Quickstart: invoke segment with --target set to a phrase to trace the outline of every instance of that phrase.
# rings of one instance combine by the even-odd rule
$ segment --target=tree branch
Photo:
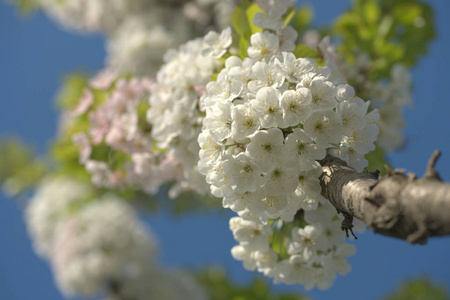
[[[327,198],[336,209],[345,216],[342,228],[348,232],[352,227],[351,221],[353,217],[360,219],[372,230],[377,233],[406,240],[410,243],[426,244],[428,237],[450,235],[450,184],[443,183],[434,167],[440,153],[435,151],[428,164],[427,170],[423,178],[419,179],[412,173],[404,174],[404,170],[389,171],[385,177],[378,179],[379,172],[368,172],[358,173],[343,161],[329,155],[320,162],[323,168],[323,172],[320,178],[322,189],[322,195]]]

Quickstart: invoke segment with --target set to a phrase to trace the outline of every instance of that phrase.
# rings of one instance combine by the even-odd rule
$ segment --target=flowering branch
[[[378,172],[371,172],[358,173],[343,161],[329,155],[321,161],[323,172],[320,178],[322,189],[322,195],[326,197],[337,210],[345,216],[343,223],[343,230],[350,231],[352,226],[350,220],[355,217],[365,222],[368,227],[375,232],[388,236],[404,239],[410,243],[426,244],[428,237],[450,235],[450,184],[442,182],[434,167],[440,153],[436,150],[429,161],[425,175],[419,179],[412,173],[404,174],[405,170],[397,170],[389,171],[385,177],[378,179]]]

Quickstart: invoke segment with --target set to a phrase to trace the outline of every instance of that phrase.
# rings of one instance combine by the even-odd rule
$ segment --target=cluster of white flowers
[[[52,259],[52,264],[57,282],[63,292],[70,296],[79,295],[92,296],[108,289],[108,284],[120,284],[142,275],[143,271],[153,266],[156,255],[156,243],[154,238],[137,219],[131,207],[123,201],[111,195],[106,195],[84,207],[80,211],[58,225],[55,231],[56,239],[54,245],[54,251]]]
[[[37,253],[42,257],[50,259],[53,255],[52,251],[55,243],[55,229],[61,221],[67,219],[68,215],[77,207],[77,203],[81,202],[92,196],[93,191],[89,186],[67,178],[57,178],[55,179],[45,179],[37,189],[32,200],[29,204],[26,211],[26,220],[28,227],[29,234],[33,238],[34,248]]]
[[[412,105],[412,100],[411,96],[412,88],[411,76],[408,70],[403,64],[396,63],[391,70],[391,77],[389,82],[380,81],[375,84],[371,91],[371,95],[375,100],[375,104],[378,108],[380,113],[380,120],[378,124],[380,132],[377,143],[386,150],[391,151],[403,147],[405,143],[405,138],[402,132],[403,128],[406,126],[403,113],[404,108]]]
[[[320,40],[320,33],[315,30],[309,30],[302,36],[302,42],[313,48],[317,48],[327,60],[331,60],[338,64],[340,70],[348,80],[354,84],[358,89],[358,93],[362,94],[371,99],[371,103],[379,112],[380,118],[377,124],[379,128],[379,132],[377,140],[378,145],[387,151],[392,151],[404,146],[405,140],[402,131],[405,126],[403,111],[405,107],[410,106],[413,104],[411,96],[412,88],[411,76],[407,68],[400,63],[396,63],[392,68],[390,74],[390,78],[378,81],[374,81],[369,78],[372,61],[367,53],[355,51],[355,62],[349,63],[339,56],[335,48],[330,43],[329,37]]]
[[[215,0],[173,0],[167,1],[145,0],[60,0],[37,0],[40,7],[50,16],[55,19],[62,25],[70,29],[74,29],[83,32],[95,32],[100,31],[110,34],[117,30],[125,20],[138,16],[140,16],[150,21],[153,19],[168,25],[169,22],[174,21],[173,17],[180,19],[189,24],[192,29],[203,30],[209,26],[215,26],[224,27],[229,25],[231,15],[235,0],[227,0],[223,1]],[[176,12],[174,15],[169,12]]]
[[[102,294],[109,299],[130,299],[143,300],[153,298],[168,300],[188,299],[203,300],[207,298],[203,291],[188,275],[176,270],[172,271],[165,270],[156,263],[157,242],[153,234],[137,217],[132,207],[123,200],[113,195],[109,194],[96,198],[90,186],[68,178],[45,179],[37,189],[27,208],[27,225],[37,253],[50,262],[58,285],[63,293],[68,296],[96,296]]]
[[[235,217],[230,220],[230,228],[239,245],[233,247],[231,251],[234,258],[243,262],[244,267],[248,270],[257,270],[267,276],[273,278],[275,283],[296,284],[301,284],[308,290],[316,286],[320,289],[328,289],[333,283],[336,278],[336,274],[345,275],[352,269],[346,258],[357,253],[354,245],[345,243],[345,235],[340,227],[341,220],[336,214],[334,207],[324,201],[316,210],[305,210],[301,226],[295,223],[285,223],[280,220],[274,221],[271,225],[249,220],[239,217]]]
[[[377,123],[379,115],[377,110],[368,111],[370,103],[355,96],[355,91],[346,81],[334,63],[327,61],[326,66],[318,66],[315,60],[307,58],[297,58],[293,53],[297,36],[295,30],[281,22],[281,17],[292,3],[288,1],[258,1],[265,13],[257,13],[253,22],[265,31],[251,35],[248,57],[242,60],[235,56],[228,57],[216,80],[206,85],[206,93],[201,100],[201,108],[206,110],[202,131],[198,139],[200,146],[199,171],[205,175],[213,195],[223,198],[223,206],[237,212],[241,218],[231,219],[230,226],[241,245],[233,249],[234,257],[243,261],[247,268],[258,270],[274,278],[275,282],[300,283],[309,288],[315,285],[321,288],[328,288],[336,276],[335,272],[346,273],[349,268],[344,257],[352,255],[354,248],[342,244],[344,237],[334,210],[326,205],[322,198],[319,180],[322,170],[318,161],[324,158],[327,151],[332,151],[355,169],[361,171],[368,165],[364,155],[375,148],[374,143],[378,133]],[[268,224],[280,224],[276,232],[292,236],[289,240],[281,238],[281,250],[277,253],[269,242],[276,234]],[[297,216],[301,211],[317,217],[306,217],[307,225],[299,226]],[[219,56],[224,51],[209,51]],[[286,228],[292,228],[292,232],[286,233]]]
[[[199,141],[201,149],[199,167],[201,172],[206,175],[213,195],[224,198],[224,204],[239,212],[249,211],[263,220],[279,217],[292,221],[291,197],[297,199],[303,195],[320,194],[320,186],[306,184],[320,175],[321,169],[317,161],[324,158],[327,149],[339,150],[339,155],[355,169],[362,170],[367,164],[364,155],[373,149],[378,130],[376,124],[378,117],[378,111],[367,112],[369,103],[355,96],[354,91],[335,70],[334,66],[317,67],[315,60],[304,58],[296,58],[292,53],[279,51],[279,37],[266,31],[253,35],[248,52],[250,57],[243,60],[233,56],[227,59],[225,67],[219,74],[216,81],[208,84],[206,94],[202,99],[202,105],[207,111]],[[270,53],[270,59],[265,58]]]
[[[108,65],[122,73],[128,73],[154,76],[163,62],[162,57],[167,50],[204,33],[204,29],[209,27],[218,28],[223,28],[229,24],[230,17],[234,2],[233,0],[222,1],[212,0],[197,0],[195,1],[185,1],[179,6],[155,5],[150,11],[145,14],[129,17],[111,36],[108,40]],[[220,23],[214,23],[217,18]],[[227,22],[219,20],[229,20]]]
[[[105,71],[92,80],[88,88],[85,88],[83,95],[77,106],[72,112],[72,117],[79,117],[88,116],[90,123],[89,132],[79,132],[73,135],[73,142],[80,147],[80,162],[92,176],[92,182],[98,187],[114,188],[135,187],[139,188],[150,194],[155,194],[163,183],[177,179],[181,164],[172,156],[156,148],[150,135],[151,127],[145,120],[145,111],[148,97],[152,90],[153,82],[145,78],[118,79],[113,72]],[[98,160],[91,158],[96,147],[104,145],[109,152],[106,161]],[[104,93],[106,100],[99,96],[101,103],[95,98],[94,93]],[[125,156],[126,161],[121,164],[116,161],[121,154]],[[139,116],[139,109],[144,106],[143,116]]]
[[[112,68],[122,73],[129,73],[139,75],[154,76],[162,63],[162,57],[167,50],[194,37],[188,21],[180,16],[182,12],[178,10],[164,9],[157,8],[147,15],[134,16],[126,19],[122,25],[111,36],[107,41],[107,64]],[[171,24],[167,24],[170,20]]]
[[[400,63],[397,63],[392,67],[389,80],[384,79],[376,82],[368,79],[368,75],[370,71],[371,59],[366,53],[361,52],[356,54],[356,62],[353,64],[342,63],[341,66],[343,73],[360,88],[361,92],[367,95],[371,98],[374,106],[378,108],[380,115],[380,119],[378,123],[379,131],[377,142],[382,148],[388,151],[392,151],[403,146],[405,141],[402,131],[405,126],[403,111],[405,107],[412,105],[412,97],[411,99],[412,86],[410,73],[406,67]]]
[[[204,114],[199,107],[199,99],[204,93],[204,86],[211,80],[211,76],[223,65],[215,57],[220,56],[231,43],[231,28],[224,30],[220,36],[216,33],[210,33],[203,39],[198,38],[183,45],[177,50],[169,51],[165,57],[165,63],[158,73],[150,99],[150,107],[147,113],[147,120],[152,126],[152,136],[158,143],[158,147],[167,150],[167,154],[180,160],[183,168],[184,181],[171,191],[172,196],[185,189],[192,189],[203,195],[208,191],[204,176],[199,173],[197,166],[199,146],[196,141],[201,130],[202,122]],[[203,51],[214,56],[203,56]],[[216,39],[219,45],[215,45]]]

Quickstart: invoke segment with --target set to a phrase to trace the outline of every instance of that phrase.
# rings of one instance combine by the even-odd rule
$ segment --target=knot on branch
[[[440,155],[439,151],[435,151],[428,162],[426,174],[420,179],[413,173],[404,174],[405,170],[402,169],[388,170],[387,175],[380,180],[370,190],[370,196],[365,199],[377,207],[376,211],[371,215],[367,222],[369,227],[376,232],[384,234],[391,231],[403,232],[401,235],[410,243],[414,243],[425,244],[430,234],[429,224],[427,224],[427,218],[423,206],[411,205],[416,196],[412,190],[415,187],[423,180],[442,181],[439,175],[435,169],[436,162]]]
[[[437,180],[442,182],[442,180],[439,174],[435,168],[435,166],[441,154],[442,153],[438,150],[435,150],[432,154],[429,160],[427,165],[427,169],[423,177],[423,179],[433,180]]]
[[[381,172],[377,169],[378,170],[372,171],[366,171],[364,172],[372,175],[377,179],[378,179]]]

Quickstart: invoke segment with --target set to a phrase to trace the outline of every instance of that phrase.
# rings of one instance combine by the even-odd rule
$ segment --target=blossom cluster
[[[302,283],[308,288],[316,285],[320,288],[328,288],[335,277],[335,272],[346,273],[349,267],[339,268],[337,264],[346,266],[345,258],[354,252],[350,246],[343,246],[343,233],[335,233],[341,229],[334,213],[315,219],[305,219],[307,224],[299,224],[299,214],[306,212],[313,214],[324,211],[327,207],[320,194],[321,190],[319,180],[322,170],[318,161],[324,158],[327,151],[331,151],[359,171],[368,166],[364,155],[375,148],[374,143],[378,133],[377,123],[379,115],[377,110],[368,111],[370,103],[356,96],[353,88],[348,84],[334,63],[328,61],[322,67],[313,59],[296,57],[293,53],[297,36],[294,29],[285,25],[281,18],[291,4],[291,1],[258,1],[259,6],[266,12],[255,14],[254,24],[265,30],[251,35],[248,57],[241,59],[233,55],[226,59],[225,66],[219,73],[216,81],[206,84],[206,93],[201,100],[201,108],[206,111],[201,134],[198,139],[200,146],[199,171],[204,174],[214,196],[223,198],[223,206],[231,209],[239,214],[240,218],[232,219],[230,225],[235,237],[242,244],[233,250],[233,255],[251,269],[257,267],[260,272],[275,278],[275,282]],[[287,238],[281,238],[281,246],[277,253],[269,243],[269,237],[276,236],[269,224],[280,224],[277,231]],[[303,274],[312,270],[305,280]],[[272,262],[283,262],[273,267]],[[287,228],[292,228],[291,232],[286,233]]]
[[[139,75],[149,75],[154,76],[163,62],[162,58],[167,50],[193,38],[204,34],[204,29],[209,27],[220,29],[228,26],[233,6],[234,0],[219,1],[215,0],[207,1],[197,0],[193,1],[183,1],[177,5],[169,5],[159,2],[146,14],[130,17],[112,34],[107,43],[108,55],[107,61],[110,66],[116,70]]]
[[[97,187],[104,187],[112,189],[131,187],[138,188],[150,194],[155,194],[163,183],[177,179],[180,167],[179,161],[172,156],[157,148],[150,134],[152,128],[145,120],[145,111],[148,106],[147,102],[154,83],[150,79],[142,78],[118,78],[112,71],[105,71],[92,79],[88,87],[84,89],[83,95],[79,100],[77,105],[71,113],[71,118],[88,118],[89,130],[75,133],[72,140],[80,149],[80,162],[91,175],[92,181]],[[96,153],[106,149],[108,151],[107,155],[100,156]]]
[[[191,22],[190,26],[197,26],[203,28],[207,27],[214,23],[218,23],[218,25],[227,25],[233,6],[233,2],[229,1],[206,0],[175,0],[167,1],[145,0],[68,0],[64,1],[54,0],[38,0],[38,5],[50,16],[55,19],[62,25],[70,29],[74,29],[83,32],[92,32],[101,31],[111,35],[125,21],[137,16],[152,20],[164,21],[167,25],[171,17],[177,16],[179,19],[183,19],[186,23]],[[171,14],[175,11],[176,15]]]
[[[196,139],[200,133],[204,114],[199,105],[199,99],[204,93],[204,87],[211,80],[211,76],[224,64],[214,57],[216,51],[223,52],[231,43],[231,29],[229,28],[223,31],[218,41],[222,41],[219,48],[210,47],[204,48],[210,40],[216,40],[217,33],[211,33],[204,38],[199,38],[182,45],[176,50],[169,51],[165,56],[165,62],[158,73],[152,94],[149,99],[150,106],[147,112],[147,121],[153,126],[151,134],[160,149],[167,149],[167,154],[178,159],[182,165],[184,182],[180,182],[177,188],[172,190],[173,196],[186,189],[194,190],[200,194],[208,193],[208,188],[203,175],[199,173],[197,166],[199,147]],[[207,49],[213,56],[206,56],[201,53]]]
[[[394,64],[390,70],[390,77],[375,81],[369,78],[373,61],[367,53],[359,51],[355,51],[355,61],[351,63],[348,62],[338,54],[335,47],[331,45],[329,37],[320,40],[320,33],[315,30],[309,30],[302,36],[302,42],[313,48],[318,48],[325,58],[334,62],[339,66],[339,70],[343,73],[345,77],[357,87],[358,93],[371,99],[371,105],[379,110],[380,118],[378,122],[379,133],[377,140],[377,144],[387,151],[391,151],[400,148],[404,145],[405,141],[402,131],[405,126],[403,111],[405,107],[413,105],[411,95],[412,87],[411,76],[408,70],[403,64],[399,63]]]
[[[355,54],[356,58],[355,62],[351,64],[343,62],[340,62],[342,72],[346,75],[346,77],[357,85],[360,91],[372,99],[372,105],[378,109],[380,114],[380,118],[378,125],[380,131],[378,137],[377,142],[385,151],[392,151],[403,146],[405,141],[402,131],[405,125],[403,110],[406,106],[412,105],[411,92],[412,86],[409,71],[400,63],[396,63],[392,68],[390,72],[390,78],[377,81],[369,80],[369,75],[372,62],[368,54],[363,52],[359,52]]]
[[[143,300],[152,297],[169,300],[182,299],[206,299],[205,294],[190,277],[179,271],[170,271],[162,269],[156,262],[157,242],[153,234],[137,217],[132,207],[121,199],[111,194],[96,197],[90,186],[69,178],[51,178],[43,181],[27,208],[27,224],[36,249],[41,256],[50,261],[58,285],[63,293],[68,296],[93,296],[104,294],[112,299],[130,299]],[[167,288],[177,284],[177,288]]]
[[[398,63],[393,66],[390,73],[391,77],[389,82],[380,81],[375,83],[371,90],[371,94],[374,100],[374,102],[380,113],[380,120],[378,124],[380,130],[379,137],[377,141],[379,145],[389,152],[399,148],[403,147],[405,143],[405,138],[402,131],[406,124],[404,120],[403,109],[408,106],[412,106],[412,100],[411,96],[412,86],[411,77],[409,71],[404,65]]]
[[[346,258],[357,253],[354,245],[345,243],[345,235],[340,227],[341,219],[336,214],[335,208],[325,201],[314,210],[305,210],[302,219],[298,218],[297,222],[287,223],[279,220],[269,224],[249,220],[239,217],[235,217],[230,220],[230,228],[239,245],[233,247],[231,251],[232,255],[235,259],[243,262],[244,268],[251,271],[256,270],[273,279],[274,283],[301,284],[308,290],[314,287],[324,290],[330,288],[337,276],[335,274],[346,275],[352,269]],[[362,227],[358,226],[357,231],[363,231]]]
[[[52,258],[55,238],[55,227],[70,214],[72,206],[74,209],[77,203],[83,201],[83,199],[93,196],[93,191],[89,186],[67,178],[58,178],[56,179],[47,179],[43,181],[37,189],[32,200],[28,206],[26,212],[26,219],[30,236],[34,237],[33,244],[35,250],[40,256],[48,259]]]
[[[55,230],[54,252],[52,258],[52,265],[55,272],[57,282],[66,295],[94,295],[100,291],[106,289],[103,285],[124,282],[142,274],[144,270],[148,268],[152,269],[156,255],[156,243],[155,239],[136,218],[132,209],[121,199],[106,195],[84,207],[77,213],[58,225]]]
[[[287,205],[305,195],[319,194],[318,180],[309,185],[310,180],[316,180],[321,173],[321,168],[317,161],[324,158],[327,150],[334,150],[355,169],[362,170],[367,164],[364,155],[373,149],[378,130],[376,125],[378,111],[368,112],[369,103],[355,96],[354,91],[335,70],[333,65],[318,67],[314,60],[306,58],[297,58],[290,52],[279,53],[279,38],[272,33],[265,32],[252,35],[252,43],[248,50],[250,57],[243,60],[233,56],[227,59],[225,67],[219,74],[216,81],[206,85],[207,94],[202,98],[202,105],[206,110],[203,128],[198,140],[201,148],[199,167],[201,172],[206,175],[213,195],[224,198],[224,204],[238,212],[247,210],[262,219],[281,217],[292,221],[292,208]],[[271,52],[269,60],[263,56]]]
[[[341,68],[343,72],[349,80],[359,87],[360,91],[372,99],[372,105],[379,110],[380,118],[378,123],[379,131],[377,142],[384,150],[391,151],[400,148],[404,145],[405,141],[402,131],[405,126],[403,111],[405,107],[412,105],[411,91],[412,87],[411,78],[409,72],[405,66],[400,63],[394,64],[390,71],[390,78],[377,81],[373,81],[368,78],[372,61],[366,53],[361,52],[356,54],[356,61],[353,65],[341,61]]]

